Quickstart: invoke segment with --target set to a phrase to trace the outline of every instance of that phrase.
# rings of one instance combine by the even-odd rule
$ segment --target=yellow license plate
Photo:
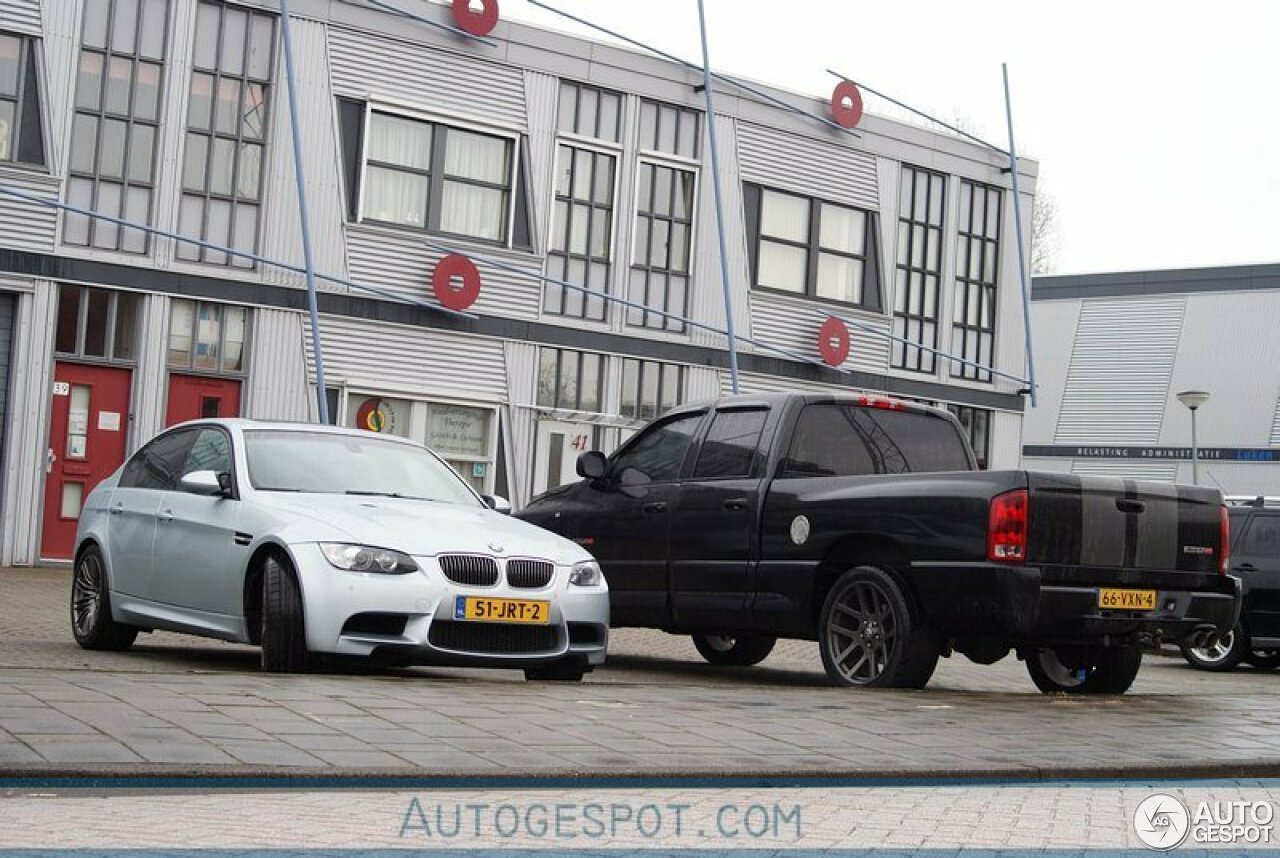
[[[549,620],[549,602],[540,600],[523,600],[499,598],[456,596],[454,619],[459,620],[472,620],[486,622],[520,623],[527,624],[547,624]]]
[[[1151,611],[1155,610],[1157,592],[1152,590],[1111,589],[1105,587],[1099,591],[1098,603],[1100,608],[1112,610]]]

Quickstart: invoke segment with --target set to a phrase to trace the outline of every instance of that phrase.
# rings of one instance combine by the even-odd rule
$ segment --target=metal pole
[[[304,181],[304,168],[297,103],[289,8],[288,0],[281,0],[281,14],[282,36],[285,54],[286,76],[291,123],[294,163],[303,247],[312,344],[315,357],[317,386],[316,393],[319,423],[329,424],[329,415],[324,375],[324,364],[319,329],[314,266],[309,225],[309,216]]]
[[[1030,316],[1030,285],[1026,264],[1022,224],[1018,174],[1018,161],[1016,151],[1007,64],[1002,64],[1009,142],[1014,214],[1024,317],[1025,346],[1031,405],[1037,407],[1037,388],[1032,343],[1032,336]]]
[[[1198,409],[1194,407],[1190,409],[1191,413],[1192,433],[1192,454],[1193,476],[1193,485],[1198,485],[1198,446],[1197,437],[1196,414]]]
[[[723,204],[721,189],[712,79],[710,65],[707,32],[703,0],[698,0],[698,8],[703,59],[704,91],[709,144],[711,151],[712,174],[717,220],[717,229],[722,277],[732,394],[739,394],[739,380],[737,354],[737,339],[735,335],[731,287],[727,258]]]

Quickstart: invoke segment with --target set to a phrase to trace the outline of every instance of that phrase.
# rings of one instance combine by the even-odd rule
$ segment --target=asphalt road
[[[526,683],[519,672],[424,668],[379,671],[350,667],[310,676],[268,676],[257,672],[257,649],[169,634],[146,635],[126,653],[90,653],[75,646],[67,622],[67,570],[0,570],[0,775],[420,776],[603,776],[684,775],[808,777],[939,776],[1262,776],[1280,773],[1280,675],[1244,669],[1225,676],[1192,670],[1179,658],[1148,656],[1133,690],[1123,697],[1076,698],[1040,695],[1014,658],[984,668],[961,658],[944,659],[928,689],[921,691],[847,691],[826,686],[814,644],[785,641],[759,668],[727,669],[704,665],[688,640],[650,631],[620,630],[613,637],[609,662],[580,684]]]

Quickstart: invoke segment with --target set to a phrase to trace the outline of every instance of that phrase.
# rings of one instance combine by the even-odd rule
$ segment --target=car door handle
[[[118,503],[110,508],[110,515],[117,515],[123,513],[124,509],[124,505],[122,503]]]
[[[644,504],[642,507],[642,511],[647,514],[665,513],[667,507],[665,502],[658,501]]]
[[[1145,504],[1141,501],[1129,499],[1121,499],[1119,498],[1115,500],[1115,505],[1120,512],[1125,513],[1139,514],[1145,512]]]
[[[1251,572],[1256,571],[1256,567],[1250,563],[1241,563],[1234,568],[1238,571],[1247,572]]]
[[[748,505],[748,498],[732,498],[724,501],[723,508],[729,511],[742,511],[747,509]]]
[[[174,519],[174,515],[171,510],[163,510],[158,513],[158,518],[161,523],[165,523],[170,522]]]

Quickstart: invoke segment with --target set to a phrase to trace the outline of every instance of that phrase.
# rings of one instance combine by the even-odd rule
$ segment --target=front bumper
[[[402,575],[348,572],[331,566],[314,542],[290,546],[302,591],[307,644],[312,653],[379,658],[400,663],[518,668],[566,660],[589,666],[604,664],[608,638],[609,606],[607,586],[580,587],[567,584],[568,568],[557,566],[550,585],[541,589],[509,587],[504,576],[497,585],[485,587],[462,586],[446,578],[433,557],[413,557],[420,571]],[[456,620],[454,616],[456,598],[463,596],[549,601],[549,622],[541,625]]]
[[[1241,581],[1234,576],[1161,574],[1146,582],[1138,572],[1118,576],[1113,570],[1059,569],[976,563],[912,565],[913,588],[928,620],[948,638],[994,638],[1010,644],[1069,644],[1149,638],[1175,643],[1197,632],[1227,633],[1238,620],[1241,603]],[[1155,610],[1146,612],[1099,608],[1099,590],[1105,587],[1156,591]]]

